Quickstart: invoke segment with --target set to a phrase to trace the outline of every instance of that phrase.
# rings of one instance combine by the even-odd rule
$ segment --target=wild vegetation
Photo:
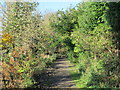
[[[3,88],[20,88],[33,87],[37,83],[32,76],[36,76],[43,72],[47,66],[49,66],[57,57],[64,56],[68,58],[71,62],[75,64],[75,66],[78,70],[71,73],[73,77],[73,79],[77,80],[76,83],[77,87],[82,88],[120,88],[120,45],[119,47],[120,39],[120,28],[119,24],[120,20],[120,2],[83,2],[76,5],[76,7],[70,9],[65,11],[59,11],[55,14],[50,14],[50,13],[43,17],[36,10],[38,3],[26,2],[15,2],[7,3],[6,1],[2,10],[3,16],[2,22],[3,26],[1,45],[0,46],[2,49],[2,62],[3,73],[2,71],[3,79]]]
[[[74,8],[72,8],[66,11],[65,12],[61,11],[58,12],[56,20],[53,20],[55,21],[51,23],[51,25],[55,31],[61,34],[61,40],[64,44],[67,49],[67,55],[69,60],[75,64],[78,71],[76,71],[72,72],[73,76],[73,79],[76,79],[76,85],[81,88],[120,88],[120,60],[120,54],[119,50],[120,48],[119,44],[120,40],[120,28],[119,24],[120,20],[120,2],[84,2],[79,4]]]
[[[44,69],[56,59],[56,55],[58,55],[54,53],[56,49],[56,46],[52,44],[57,40],[57,36],[53,33],[52,32],[50,33],[45,30],[49,29],[50,32],[50,28],[45,27],[44,20],[40,14],[38,12],[37,14],[36,8],[38,4],[39,3],[21,2],[8,2],[10,3],[5,3],[5,5],[3,11],[3,20],[2,43],[1,48],[2,46],[2,60],[3,76],[3,80],[4,86],[2,87],[9,88],[22,88],[29,87],[34,84],[36,83],[32,77],[36,75],[41,73]]]

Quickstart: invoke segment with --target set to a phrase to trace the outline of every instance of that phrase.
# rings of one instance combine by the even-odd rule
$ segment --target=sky
[[[65,10],[71,6],[71,7],[75,7],[76,5],[77,4],[83,1],[81,0],[24,0],[27,1],[32,1],[39,2],[39,7],[38,5],[37,10],[39,13],[40,11],[42,15],[43,15],[49,12],[55,12],[59,10],[63,10],[61,9]],[[0,2],[5,1],[14,2],[17,0],[0,0]],[[16,1],[20,1],[22,0],[18,0]]]
[[[65,10],[69,8],[71,5],[71,7],[75,7],[76,5],[77,4],[78,4],[80,0],[76,2],[39,2],[39,6],[37,7],[37,11],[41,12],[42,16],[43,15],[50,12],[55,12],[59,10],[63,10],[61,9]]]

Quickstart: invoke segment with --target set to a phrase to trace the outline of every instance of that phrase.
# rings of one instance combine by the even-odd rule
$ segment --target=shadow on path
[[[55,62],[50,66],[52,67],[47,68],[46,72],[45,72],[40,75],[35,75],[33,76],[35,81],[38,82],[35,86],[36,86],[40,88],[75,88],[75,84],[72,80],[70,75],[69,72],[71,70],[70,67],[74,66],[70,63],[71,62],[64,59],[57,59],[56,62]]]

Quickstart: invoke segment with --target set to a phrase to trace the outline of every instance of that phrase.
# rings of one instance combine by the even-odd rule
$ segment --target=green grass
[[[75,66],[69,68],[72,70],[69,71],[72,79],[75,84],[77,85],[77,84],[79,81],[81,74],[79,72],[79,65],[75,65]],[[78,86],[76,86],[76,87],[77,87]]]

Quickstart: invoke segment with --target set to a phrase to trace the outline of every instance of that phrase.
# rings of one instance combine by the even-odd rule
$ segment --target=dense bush
[[[45,29],[47,29],[44,24],[43,21],[44,18],[40,18],[42,17],[36,10],[38,3],[24,2],[11,2],[7,3],[7,2],[3,4],[5,5],[3,8],[3,21],[2,42],[1,46],[2,48],[2,62],[3,74],[3,84],[4,82],[3,88],[22,88],[29,87],[36,83],[36,82],[33,77],[36,74],[40,74],[42,71],[43,70],[55,60],[57,56],[54,52],[56,51],[56,45],[53,45],[53,42],[55,42],[57,38],[55,37],[58,37],[54,34],[52,35]]]
[[[65,12],[61,11],[58,12],[57,19],[51,24],[53,28],[56,32],[61,33],[61,37],[63,37],[62,42],[68,49],[68,59],[76,64],[79,68],[79,72],[76,72],[80,75],[78,79],[77,86],[81,88],[120,88],[120,80],[119,73],[120,75],[119,48],[120,48],[118,43],[120,42],[119,35],[119,30],[120,28],[118,24],[119,24],[120,19],[120,2],[85,2],[78,4],[76,7],[66,11]]]

